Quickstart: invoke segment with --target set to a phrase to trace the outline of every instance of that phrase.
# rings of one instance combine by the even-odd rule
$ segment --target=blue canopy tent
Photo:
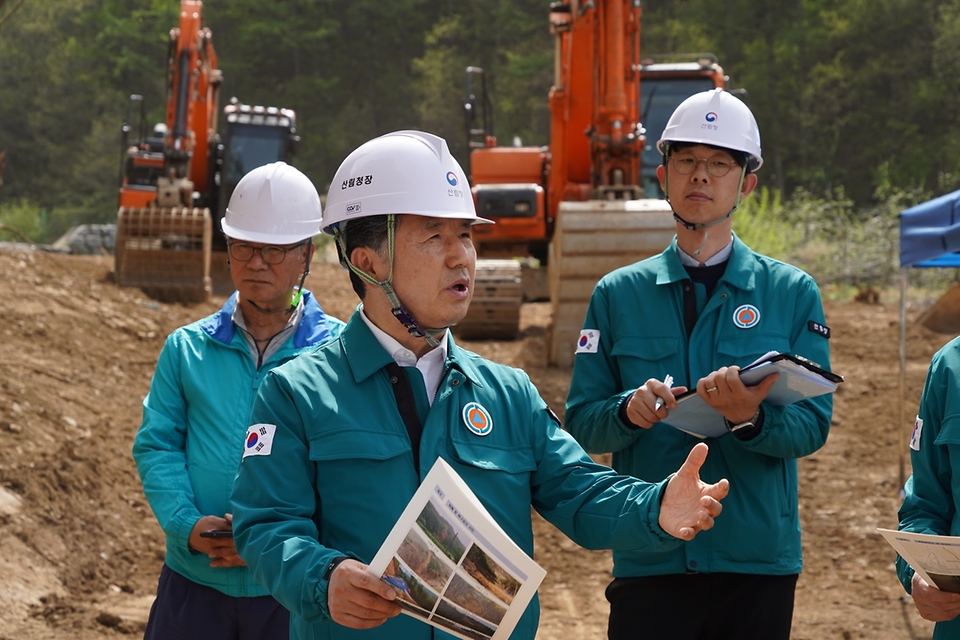
[[[960,267],[960,196],[960,191],[956,191],[902,211],[900,215],[900,284],[901,292],[900,315],[900,343],[899,347],[900,371],[900,488],[905,485],[906,424],[905,406],[906,384],[906,310],[907,268],[943,268]]]

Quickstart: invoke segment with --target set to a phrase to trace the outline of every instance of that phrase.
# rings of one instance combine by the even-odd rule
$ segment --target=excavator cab
[[[142,95],[134,94],[129,97],[126,117],[121,130],[122,141],[121,147],[120,181],[121,189],[126,189],[121,202],[121,206],[145,206],[154,196],[157,179],[164,173],[163,137],[166,132],[166,126],[161,124],[155,125],[152,137],[146,132],[147,122]],[[134,131],[136,126],[136,138],[131,141],[130,136]],[[138,122],[132,123],[136,112]]]

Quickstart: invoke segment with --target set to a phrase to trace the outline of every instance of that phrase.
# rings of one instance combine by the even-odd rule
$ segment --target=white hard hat
[[[759,128],[751,111],[740,99],[723,90],[719,88],[692,95],[682,102],[672,114],[656,147],[665,156],[669,143],[680,142],[710,145],[744,153],[747,157],[747,166],[750,171],[757,171],[762,164]]]
[[[384,214],[413,214],[436,218],[467,219],[488,224],[492,221],[478,218],[470,188],[462,168],[450,153],[445,140],[434,135],[418,131],[396,131],[368,141],[356,149],[342,162],[333,179],[327,196],[323,231],[331,235],[335,225],[355,219]]]
[[[316,189],[310,179],[295,168],[283,162],[276,162],[253,169],[242,178],[235,188],[221,223],[222,230],[231,239],[260,243],[285,245],[292,244],[308,239],[319,233],[322,223],[321,203]]]

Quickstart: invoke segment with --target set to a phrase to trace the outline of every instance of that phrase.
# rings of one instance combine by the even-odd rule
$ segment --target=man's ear
[[[304,265],[304,269],[308,272],[313,259],[315,255],[316,248],[312,240],[311,240],[306,243],[306,251],[302,252],[305,258]]]
[[[350,255],[350,261],[355,267],[379,281],[385,280],[389,274],[389,267],[376,251],[368,247],[361,246],[354,248]]]
[[[748,173],[744,178],[741,193],[741,201],[751,194],[758,184],[758,179],[755,173]]]

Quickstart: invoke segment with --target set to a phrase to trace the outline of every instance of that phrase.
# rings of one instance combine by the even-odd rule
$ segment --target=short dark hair
[[[387,225],[388,215],[376,215],[367,217],[351,220],[342,227],[342,234],[346,252],[345,257],[338,243],[339,258],[343,264],[347,263],[354,249],[361,247],[372,248],[380,257],[385,257],[388,234]],[[353,272],[349,270],[352,287],[362,301],[365,296],[367,283]],[[396,218],[398,225],[400,216]]]
[[[684,142],[670,142],[667,147],[667,153],[662,156],[662,163],[665,167],[670,154],[689,148],[702,145],[716,150],[725,152],[730,154],[738,165],[742,168],[747,164],[747,155],[743,152],[738,151],[723,147],[704,143]],[[750,172],[749,166],[747,166],[747,172]]]

